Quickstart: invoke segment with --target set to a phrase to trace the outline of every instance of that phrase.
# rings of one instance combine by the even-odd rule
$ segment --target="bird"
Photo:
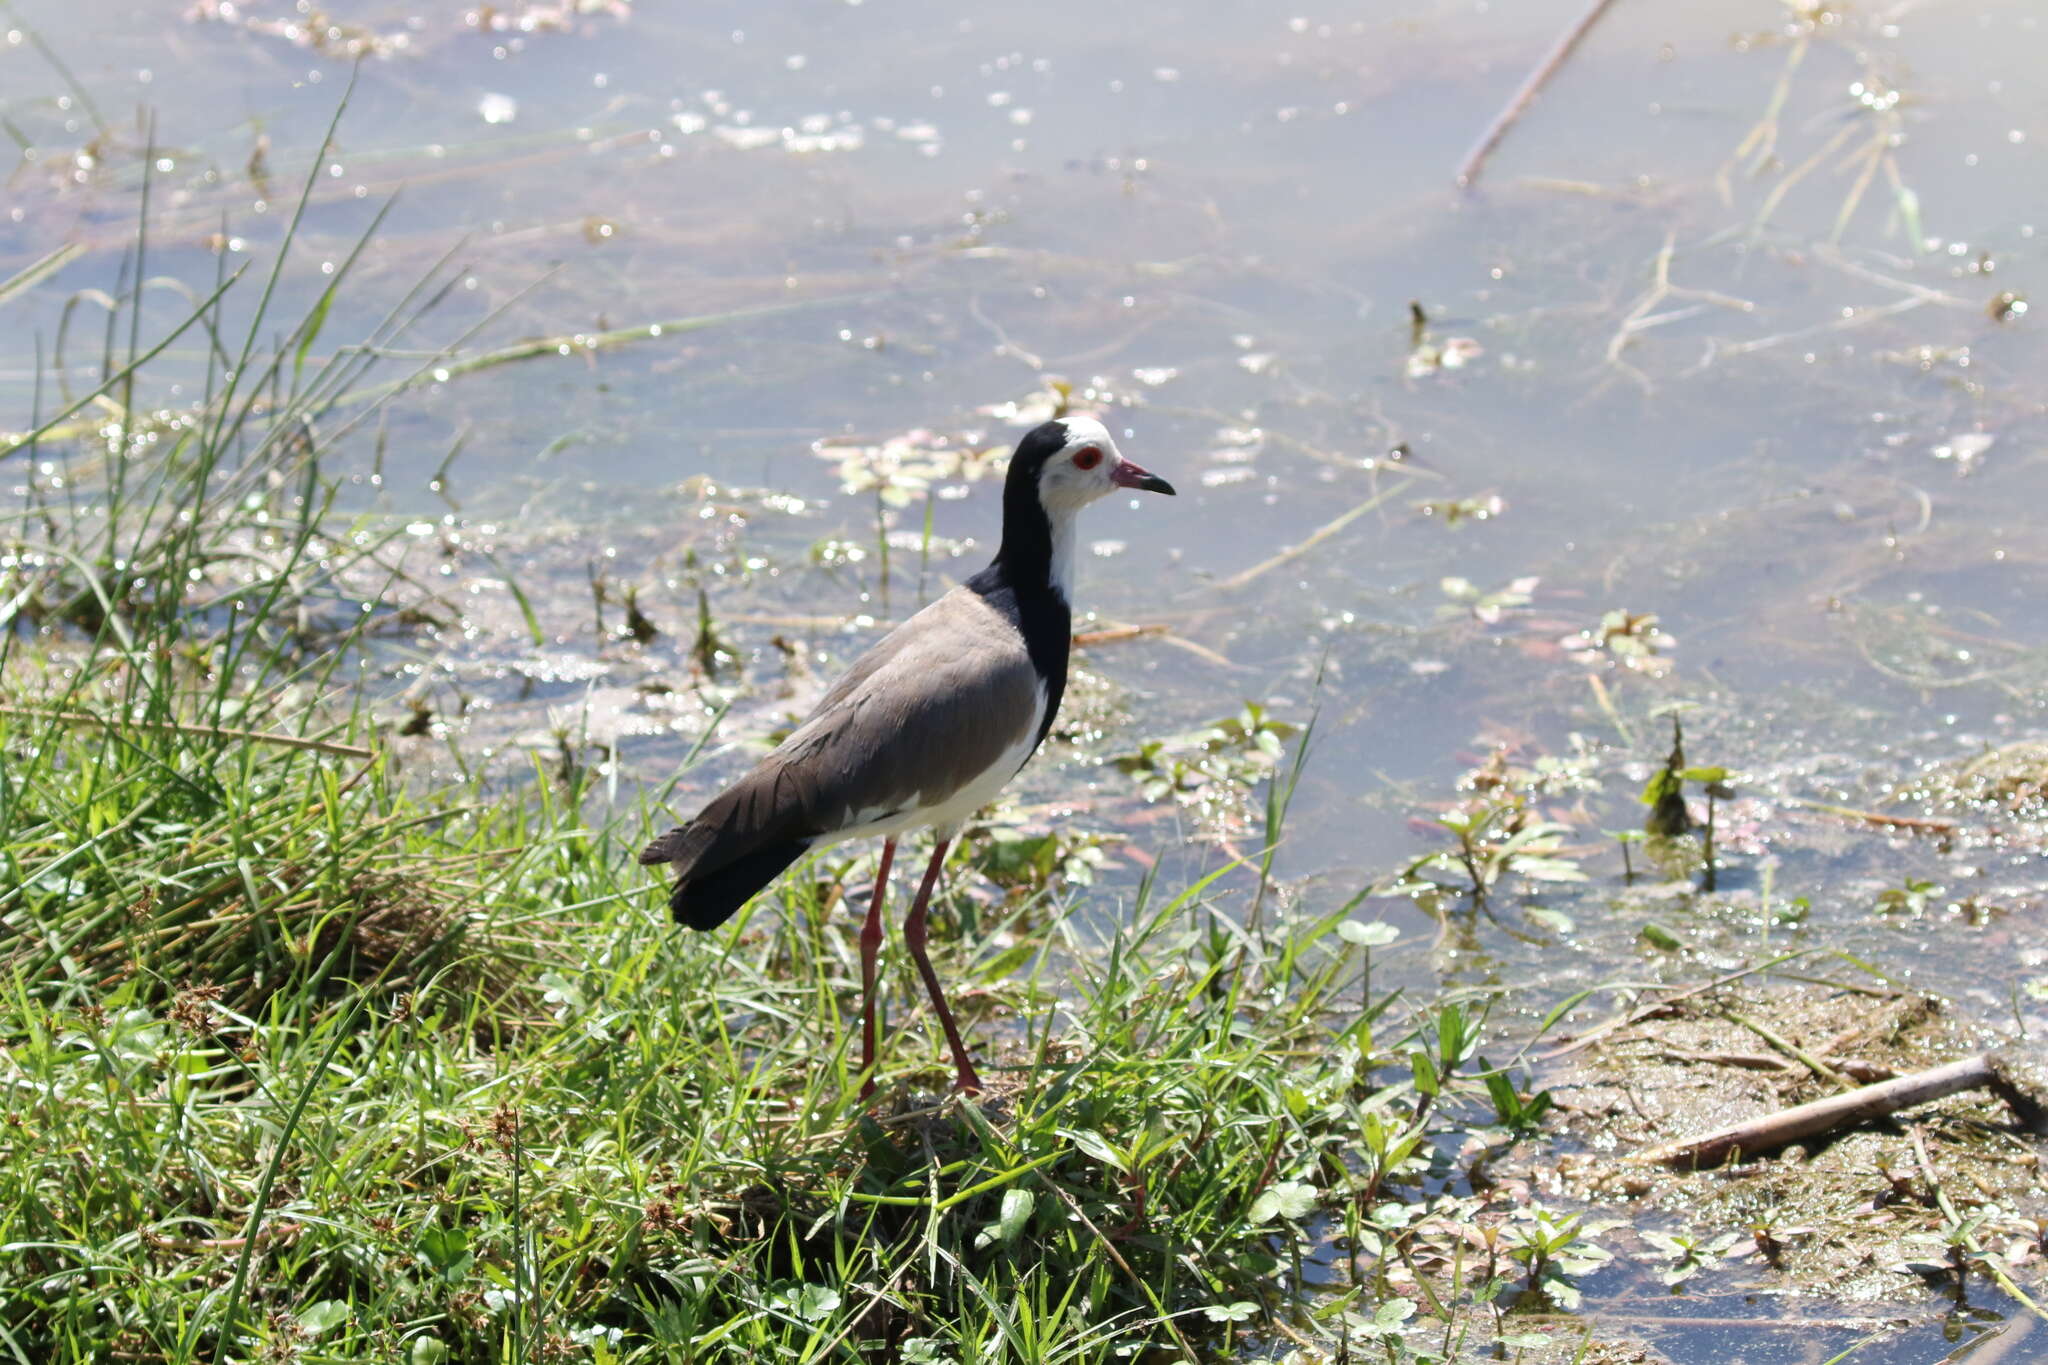
[[[862,1098],[873,1093],[877,1051],[876,984],[887,886],[899,836],[929,826],[935,842],[902,934],[953,1054],[957,1090],[972,1094],[983,1088],[926,951],[928,904],[948,849],[966,821],[996,797],[1038,748],[1054,723],[1067,681],[1076,557],[1076,516],[1086,506],[1123,488],[1174,495],[1172,484],[1122,456],[1107,428],[1094,416],[1066,415],[1042,422],[1020,438],[1003,480],[1001,544],[987,567],[923,607],[863,654],[780,744],[688,821],[653,840],[638,857],[644,867],[666,866],[675,877],[668,901],[676,922],[701,932],[719,927],[809,850],[877,834],[885,839],[859,940],[862,981]]]

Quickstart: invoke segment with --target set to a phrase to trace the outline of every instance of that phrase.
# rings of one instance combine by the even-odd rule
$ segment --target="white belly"
[[[850,812],[847,825],[817,840],[813,846],[820,847],[846,840],[880,835],[891,837],[916,829],[933,826],[941,838],[952,838],[973,815],[991,803],[1009,783],[1032,754],[1045,713],[1046,693],[1042,683],[1037,690],[1034,717],[1018,742],[1000,756],[990,767],[957,791],[933,804],[920,804],[904,810]]]

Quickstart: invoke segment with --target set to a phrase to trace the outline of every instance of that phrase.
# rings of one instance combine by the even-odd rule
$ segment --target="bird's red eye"
[[[1076,452],[1072,458],[1073,465],[1083,470],[1091,470],[1100,464],[1103,457],[1102,451],[1098,447],[1088,446]]]

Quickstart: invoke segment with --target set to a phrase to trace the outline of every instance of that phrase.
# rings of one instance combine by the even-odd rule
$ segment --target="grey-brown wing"
[[[706,806],[691,824],[675,832],[662,857],[649,850],[650,861],[672,861],[687,875],[693,866],[717,867],[767,842],[823,837],[909,809],[938,805],[984,775],[1034,735],[1042,702],[1036,673],[1016,630],[973,593],[955,590],[919,613],[863,656],[802,724],[754,769]]]

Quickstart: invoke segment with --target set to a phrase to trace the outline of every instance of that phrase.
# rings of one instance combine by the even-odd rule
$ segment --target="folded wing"
[[[976,594],[957,588],[918,613],[862,656],[803,723],[754,769],[709,803],[693,821],[656,839],[639,857],[643,865],[671,864],[678,876],[670,901],[678,922],[703,930],[721,924],[809,848],[865,827],[920,823],[915,814],[941,807],[1024,749],[1039,720],[1040,687],[1020,634]]]

